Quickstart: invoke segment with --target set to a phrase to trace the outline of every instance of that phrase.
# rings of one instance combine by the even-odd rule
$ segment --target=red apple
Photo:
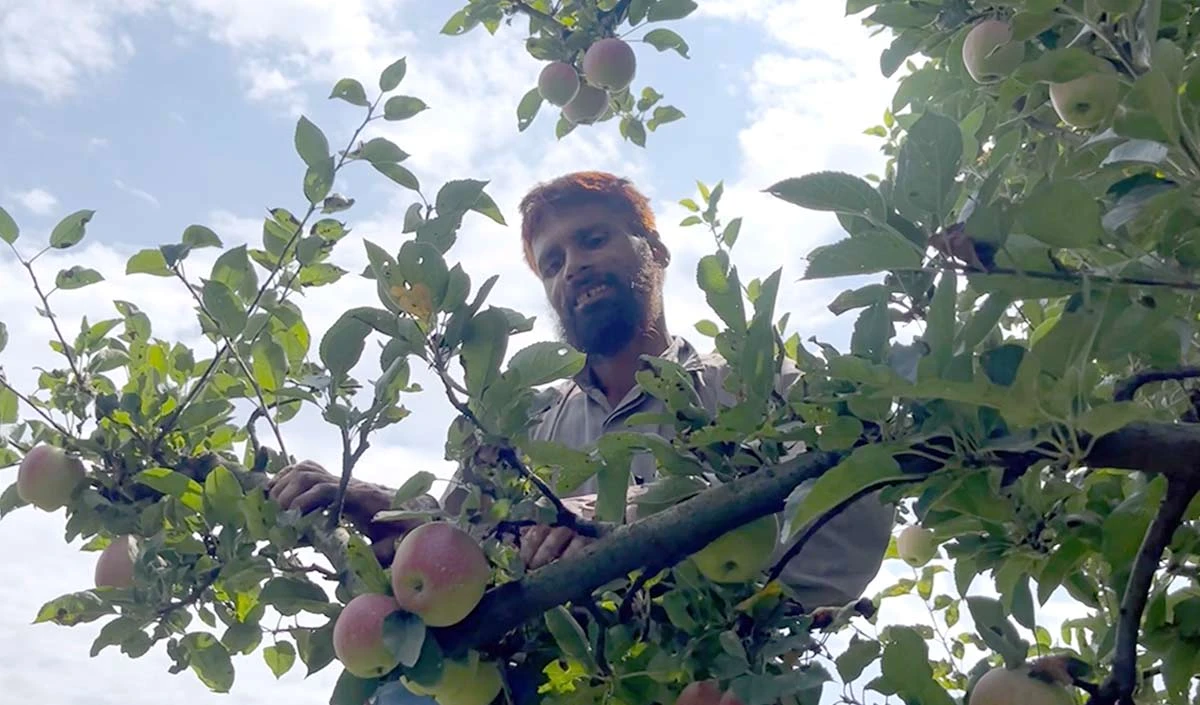
[[[418,616],[429,626],[440,627],[453,625],[466,617],[482,599],[491,573],[487,558],[478,542],[466,532],[449,523],[437,521],[423,524],[409,532],[398,542],[391,568],[391,580],[396,602],[402,608]]]
[[[563,114],[569,121],[575,124],[586,124],[591,123],[603,116],[608,107],[609,94],[604,90],[585,83],[580,85],[579,90],[573,99],[563,107]]]
[[[591,85],[613,91],[619,91],[627,87],[632,81],[636,72],[636,56],[630,45],[621,39],[614,37],[607,37],[594,42],[585,53],[582,64],[584,74]]]
[[[387,616],[400,610],[394,600],[387,595],[366,593],[358,595],[348,602],[335,621],[332,637],[335,655],[349,673],[360,678],[375,678],[387,674],[399,664],[399,656],[392,653],[383,640],[383,623]]]
[[[675,701],[675,705],[719,705],[723,695],[720,689],[718,681],[714,679],[699,681],[694,681],[685,686]]]
[[[581,83],[578,74],[573,66],[565,62],[551,62],[544,67],[539,75],[537,87],[540,95],[548,102],[559,107],[564,106],[574,98],[578,91]]]
[[[129,535],[122,535],[114,540],[101,552],[96,561],[94,573],[94,583],[98,587],[131,588],[134,582],[134,566],[139,550],[139,542],[137,538]]]
[[[44,511],[51,512],[63,507],[69,500],[74,489],[85,478],[85,470],[81,461],[77,458],[67,455],[64,450],[50,445],[39,445],[30,450],[23,459],[18,469],[17,490],[19,497],[24,501]]]

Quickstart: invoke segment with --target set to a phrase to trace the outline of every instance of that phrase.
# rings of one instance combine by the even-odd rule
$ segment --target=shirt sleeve
[[[823,606],[842,606],[859,599],[880,570],[894,524],[895,506],[881,502],[879,491],[858,499],[817,530],[796,556],[789,561],[781,572],[780,579],[796,593],[796,598],[806,611]],[[792,386],[801,379],[801,374],[793,365],[784,369],[778,381],[777,390],[786,397]],[[799,538],[805,527],[794,527],[793,539],[781,543],[773,558],[772,565],[783,557]],[[798,443],[789,452],[785,459],[795,458],[807,450],[803,443]],[[816,480],[810,480],[800,485],[796,492],[801,496],[807,496]],[[780,516],[781,526],[785,517]]]

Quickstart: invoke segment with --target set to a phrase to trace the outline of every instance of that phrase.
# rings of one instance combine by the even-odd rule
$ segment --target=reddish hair
[[[539,184],[525,195],[518,206],[522,216],[521,234],[526,262],[533,271],[537,272],[532,246],[532,238],[545,216],[559,208],[576,206],[588,203],[603,203],[610,206],[625,218],[632,233],[653,242],[659,241],[654,215],[647,198],[627,179],[598,171],[581,171],[567,174]]]

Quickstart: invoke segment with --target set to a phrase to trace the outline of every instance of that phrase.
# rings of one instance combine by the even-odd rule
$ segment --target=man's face
[[[557,314],[561,333],[568,343],[583,352],[599,356],[608,356],[620,351],[659,314],[664,249],[658,259],[646,240],[631,233],[629,226],[608,205],[597,203],[561,208],[546,215],[532,241],[534,259],[549,300]]]

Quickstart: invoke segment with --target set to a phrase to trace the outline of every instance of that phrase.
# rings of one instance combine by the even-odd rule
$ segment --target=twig
[[[25,261],[12,243],[8,246],[13,250],[14,254],[28,272],[36,292],[43,305],[47,317],[50,321],[57,338],[62,345],[64,354],[67,359],[71,369],[75,374],[77,382],[82,384],[83,376],[79,369],[71,347],[58,325],[56,317],[52,311],[47,295],[43,293],[38,280],[32,268],[32,261]]]
[[[1136,78],[1139,74],[1132,65],[1131,61],[1103,28],[1095,24],[1085,15],[1076,11],[1066,5],[1058,7],[1055,11],[1068,16],[1084,25],[1112,51],[1130,77]]]
[[[550,502],[556,511],[558,524],[571,528],[581,535],[594,538],[599,534],[594,532],[595,526],[579,517],[569,509],[547,484],[524,464],[511,446],[505,445],[499,448],[500,460],[508,464],[519,474],[533,484],[542,496]],[[446,397],[454,408],[465,418],[482,431],[487,432],[486,428],[467,404],[459,399],[452,388],[454,380],[450,377],[445,367],[445,360],[438,350],[431,348],[431,352],[434,356],[433,365],[444,385]]]
[[[343,449],[343,467],[334,504],[334,510],[330,515],[331,528],[337,526],[341,517],[353,467],[370,446],[368,437],[374,417],[370,416],[361,421],[358,447],[351,451],[349,431],[345,428],[341,429]]]
[[[0,376],[0,384],[11,391],[21,401],[32,408],[36,412],[61,434],[66,439],[73,440],[71,433],[60,425],[39,406],[9,383],[3,376]]]
[[[1088,705],[1133,705],[1132,695],[1138,683],[1137,652],[1141,621],[1155,573],[1164,552],[1192,500],[1200,489],[1200,477],[1189,480],[1168,481],[1166,491],[1155,518],[1147,530],[1127,583],[1119,610],[1112,670],[1108,678],[1088,700]]]
[[[1189,366],[1171,370],[1151,370],[1136,374],[1118,383],[1114,389],[1113,398],[1114,402],[1132,401],[1137,391],[1143,386],[1150,383],[1164,381],[1192,379],[1200,377],[1200,367]]]
[[[632,617],[632,607],[636,597],[645,586],[646,582],[662,571],[651,566],[646,566],[632,583],[623,598],[618,610],[618,621],[622,623],[628,622]]]
[[[157,446],[170,430],[183,412],[206,385],[209,379],[231,347],[227,342],[216,354],[188,394],[163,424],[152,445]],[[281,252],[276,268],[271,270],[247,309],[247,317],[256,312],[259,305],[274,280],[277,273],[283,269],[281,265],[286,255],[303,234],[305,226],[318,207],[318,203],[312,202],[295,230]],[[379,101],[378,97],[367,110],[367,116],[352,134],[345,149],[340,151],[334,170],[335,174],[340,170],[359,135],[371,120],[371,116]]]
[[[923,475],[910,478],[888,480],[873,484],[861,489],[820,516],[807,527],[797,540],[783,555],[770,570],[767,578],[768,582],[777,580],[788,564],[796,557],[806,544],[822,527],[859,499],[871,494],[880,489],[887,487],[918,482],[924,479]]]
[[[276,421],[266,412],[267,404],[262,387],[255,378],[253,373],[237,350],[231,337],[222,332],[221,336],[255,393],[259,403],[257,410],[262,409],[262,417],[266,419],[272,430],[279,446],[279,450],[284,458],[289,458],[280,428]],[[201,297],[194,287],[190,285],[178,266],[172,266],[171,270],[191,294],[203,314],[207,316],[219,332],[220,326],[214,315],[208,310]]]

